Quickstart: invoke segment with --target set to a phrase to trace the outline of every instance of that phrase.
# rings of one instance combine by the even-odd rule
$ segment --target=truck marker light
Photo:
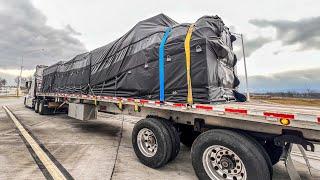
[[[289,125],[290,124],[290,120],[285,118],[281,118],[280,121],[281,124],[284,125]]]

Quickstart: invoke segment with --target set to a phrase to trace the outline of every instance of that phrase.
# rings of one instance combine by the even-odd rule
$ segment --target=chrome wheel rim
[[[203,165],[204,168],[208,176],[212,179],[216,179],[239,180],[245,180],[247,179],[247,175],[245,167],[241,159],[231,150],[223,146],[218,145],[214,145],[209,147],[204,151],[202,159]]]
[[[156,154],[158,145],[157,142],[157,140],[154,134],[151,130],[147,128],[144,128],[140,130],[137,137],[137,141],[138,147],[140,151],[144,156],[148,157],[152,157]]]

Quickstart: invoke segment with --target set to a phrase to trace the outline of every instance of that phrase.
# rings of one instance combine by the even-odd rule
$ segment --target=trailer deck
[[[140,116],[151,115],[157,115],[166,118],[171,117],[174,121],[178,123],[194,125],[194,119],[203,119],[206,125],[218,126],[242,129],[252,131],[276,134],[281,134],[284,129],[300,130],[305,138],[315,142],[320,142],[319,132],[320,130],[320,108],[314,107],[289,106],[285,105],[271,104],[260,102],[229,102],[213,104],[196,104],[190,105],[183,103],[163,102],[151,100],[116,97],[72,94],[48,93],[39,93],[38,96],[67,99],[75,101],[76,100],[85,100],[100,106],[101,110],[117,113],[123,113]],[[175,118],[175,113],[179,113],[179,118]]]

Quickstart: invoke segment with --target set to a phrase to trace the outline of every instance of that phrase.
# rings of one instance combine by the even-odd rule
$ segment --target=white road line
[[[11,111],[5,106],[3,106],[3,108],[7,113],[14,123],[20,132],[29,144],[42,163],[46,168],[52,177],[56,180],[65,180],[67,179],[63,174],[51,160],[47,155],[41,148],[39,145],[26,130],[21,124],[15,117]]]

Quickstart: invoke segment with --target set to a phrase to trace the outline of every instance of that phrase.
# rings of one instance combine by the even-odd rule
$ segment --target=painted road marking
[[[3,108],[14,123],[22,135],[30,145],[32,149],[38,157],[42,163],[46,168],[54,180],[65,180],[67,179],[59,169],[52,161],[42,149],[39,145],[26,130],[22,125],[16,118],[10,110],[5,106],[3,106]]]

